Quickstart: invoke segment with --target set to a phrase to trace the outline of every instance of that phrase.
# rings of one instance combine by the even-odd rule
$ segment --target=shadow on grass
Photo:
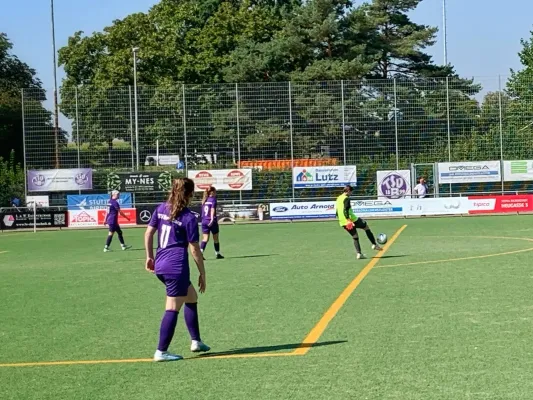
[[[377,257],[372,257],[374,258],[385,259],[392,258],[396,258],[405,257],[408,255],[383,255],[385,256]]]
[[[346,339],[339,341],[332,341],[320,342],[313,344],[304,344],[300,343],[266,346],[262,346],[242,348],[234,349],[226,351],[205,353],[197,357],[200,358],[204,358],[216,356],[235,355],[246,354],[265,353],[279,351],[283,350],[287,351],[294,350],[300,347],[304,348],[317,347],[339,344],[347,343]]]
[[[248,255],[238,256],[234,256],[224,257],[227,259],[242,259],[253,258],[257,258],[270,257],[280,255],[278,254],[261,254],[257,255]]]

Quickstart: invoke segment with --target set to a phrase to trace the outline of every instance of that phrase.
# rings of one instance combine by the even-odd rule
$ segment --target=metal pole
[[[58,101],[57,76],[56,46],[55,39],[55,29],[54,6],[54,1],[52,0],[50,1],[51,9],[52,38],[53,56],[53,65],[54,87],[54,121],[55,135],[54,133],[55,141],[55,168],[59,169],[60,164],[59,159],[59,138]]]
[[[159,139],[157,139],[156,142],[156,166],[159,166]]]
[[[501,77],[499,74],[499,88],[498,92],[499,98],[499,117],[500,139],[500,161],[501,159],[500,166],[501,175],[502,195],[505,191],[504,178],[504,162],[503,139],[503,119],[502,92],[501,81]]]
[[[77,154],[78,168],[81,168],[80,151],[80,146],[79,129],[80,121],[79,117],[78,98],[78,90],[76,86],[75,88],[75,103],[76,111],[75,109],[76,127],[76,131],[77,139],[76,137],[77,147]]]
[[[292,197],[292,201],[294,201],[295,197],[294,178],[293,180],[294,168],[294,156],[293,133],[293,127],[292,106],[291,83],[289,80],[288,85],[289,107],[289,114],[290,136],[290,141],[291,163],[291,175]]]
[[[21,97],[22,119],[22,124],[23,146],[23,159],[24,181],[24,193],[25,197],[24,200],[26,203],[27,195],[27,190],[28,186],[27,181],[27,174],[26,151],[26,138],[25,119],[24,96],[24,89],[21,89]]]
[[[134,103],[135,123],[135,127],[136,149],[136,167],[139,171],[139,142],[138,119],[138,110],[137,87],[137,71],[136,67],[137,61],[137,54],[138,48],[136,47],[132,49],[133,53],[134,80]]]
[[[342,122],[342,126],[343,146],[343,162],[345,167],[347,165],[346,148],[346,140],[345,119],[345,115],[344,94],[344,82],[345,81],[341,80],[341,102]]]
[[[448,160],[450,163],[452,159],[451,150],[451,135],[450,114],[450,106],[449,85],[449,76],[447,76],[446,79],[446,98],[447,120],[447,131],[448,153]],[[452,185],[450,182],[449,187],[449,194],[451,197],[452,191]]]
[[[186,113],[186,103],[185,88],[185,84],[182,84],[183,100],[183,119],[184,139],[185,161],[184,160],[185,167],[185,171],[186,177],[188,174],[188,161],[187,134]]]
[[[130,130],[131,150],[131,164],[132,172],[135,171],[134,147],[133,130],[134,130],[133,123],[133,111],[132,100],[131,85],[128,86],[129,92],[129,101],[130,121]]]
[[[236,106],[236,120],[237,142],[237,148],[238,156],[237,154],[238,162],[238,168],[240,168],[241,162],[240,136],[240,128],[239,107],[238,85],[238,83],[235,84]],[[239,199],[242,205],[242,190],[239,190]]]
[[[448,65],[447,44],[447,18],[446,13],[447,15],[446,4],[446,0],[443,0],[442,5],[443,28],[443,41],[444,61],[444,65]]]
[[[396,78],[394,78],[394,110],[395,132],[395,137],[396,159],[396,170],[399,170],[399,161],[398,130],[398,121],[397,116],[398,112],[397,103],[397,93]]]

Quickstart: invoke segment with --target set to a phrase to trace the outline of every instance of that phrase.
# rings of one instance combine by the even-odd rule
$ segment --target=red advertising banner
[[[469,214],[480,214],[503,213],[533,212],[533,195],[503,195],[501,196],[482,196],[468,197],[470,203]]]
[[[119,214],[118,219],[119,226],[120,225],[126,225],[124,226],[132,225],[136,225],[136,209],[121,209],[121,210],[129,219],[129,221],[125,218]],[[105,225],[105,222],[107,214],[107,210],[97,210],[98,214],[98,225],[103,226],[101,225]]]

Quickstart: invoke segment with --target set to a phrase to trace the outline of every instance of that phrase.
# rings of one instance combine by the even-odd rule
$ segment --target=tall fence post
[[[79,115],[78,98],[78,89],[76,85],[75,90],[75,110],[76,128],[76,132],[77,154],[77,168],[81,168],[80,147],[79,127],[80,123]]]
[[[450,110],[450,105],[449,84],[449,76],[446,76],[446,99],[447,121],[447,132],[448,154],[448,162],[452,162],[451,147],[451,131]],[[449,196],[453,195],[452,194],[452,185],[450,182],[449,187]]]
[[[187,138],[187,134],[186,113],[186,101],[185,84],[182,84],[182,88],[183,106],[182,105],[183,111],[183,119],[184,141],[184,153],[185,162],[184,160],[185,172],[186,177],[188,174],[188,159]]]
[[[75,110],[76,128],[76,132],[77,154],[77,164],[78,168],[81,168],[80,151],[79,129],[80,120],[79,119],[78,97],[78,89],[76,85],[75,90]],[[81,195],[81,190],[79,190],[79,195]]]
[[[23,146],[23,160],[24,182],[24,192],[25,198],[24,196],[25,203],[27,200],[27,173],[26,150],[26,139],[25,118],[25,114],[24,93],[24,89],[21,89],[21,102],[22,120],[22,124]]]
[[[341,104],[342,122],[342,126],[343,148],[343,163],[345,167],[347,164],[346,141],[346,133],[345,118],[345,114],[344,93],[344,82],[345,81],[341,80]]]
[[[395,138],[396,160],[396,170],[399,170],[399,154],[398,133],[398,117],[397,96],[397,86],[396,79],[395,77],[393,82],[394,86],[394,111],[395,133]]]
[[[290,141],[291,163],[291,177],[292,197],[292,201],[294,201],[295,197],[295,190],[293,180],[294,166],[294,154],[293,131],[293,125],[292,106],[291,83],[289,80],[288,85],[289,110],[289,115],[290,137]]]
[[[501,163],[500,162],[501,173],[501,177],[502,193],[503,195],[505,190],[504,169],[504,161],[503,138],[503,115],[502,94],[501,77],[499,74],[498,79],[498,84],[499,90],[498,88],[499,108],[499,119],[500,141],[500,157]]]
[[[240,137],[240,127],[239,106],[239,105],[238,83],[235,83],[236,108],[236,122],[237,144],[237,153],[238,165],[237,163],[238,168],[241,168],[241,158]],[[239,190],[239,199],[242,204],[242,190]]]
[[[130,129],[131,151],[131,164],[132,172],[135,171],[135,163],[134,144],[134,140],[133,136],[134,134],[133,115],[132,96],[131,85],[128,86],[129,92],[129,101],[130,123]]]

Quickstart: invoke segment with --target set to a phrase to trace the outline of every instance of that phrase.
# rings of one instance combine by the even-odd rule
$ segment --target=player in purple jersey
[[[189,248],[199,271],[199,279],[198,284],[200,293],[204,293],[206,289],[206,278],[202,254],[199,245],[199,231],[197,217],[187,207],[194,193],[194,182],[189,178],[175,179],[168,201],[158,206],[152,216],[145,234],[146,263],[145,268],[149,271],[155,273],[157,277],[166,287],[166,309],[161,323],[158,347],[154,355],[154,361],[174,361],[184,358],[176,354],[168,353],[168,349],[173,337],[180,309],[184,304],[184,317],[192,342],[190,348],[192,352],[210,351],[210,347],[203,343],[200,336],[197,305],[198,295],[190,280],[189,257]],[[158,232],[158,243],[156,256],[154,262],[153,249],[153,238],[156,231]]]
[[[202,203],[202,208],[201,213],[202,219],[201,223],[203,236],[201,246],[200,245],[202,253],[204,252],[212,232],[213,235],[214,246],[217,260],[225,258],[220,253],[219,230],[219,226],[216,213],[217,204],[216,193],[216,189],[211,185],[204,193]]]
[[[116,232],[120,241],[122,250],[126,250],[132,247],[125,244],[122,231],[118,222],[118,216],[120,215],[130,221],[129,217],[126,216],[120,209],[120,205],[118,201],[120,194],[119,190],[114,190],[111,194],[111,198],[109,202],[109,211],[106,217],[106,224],[109,228],[109,232],[104,249],[104,252],[108,252],[110,251],[109,247],[112,241],[114,233]]]

